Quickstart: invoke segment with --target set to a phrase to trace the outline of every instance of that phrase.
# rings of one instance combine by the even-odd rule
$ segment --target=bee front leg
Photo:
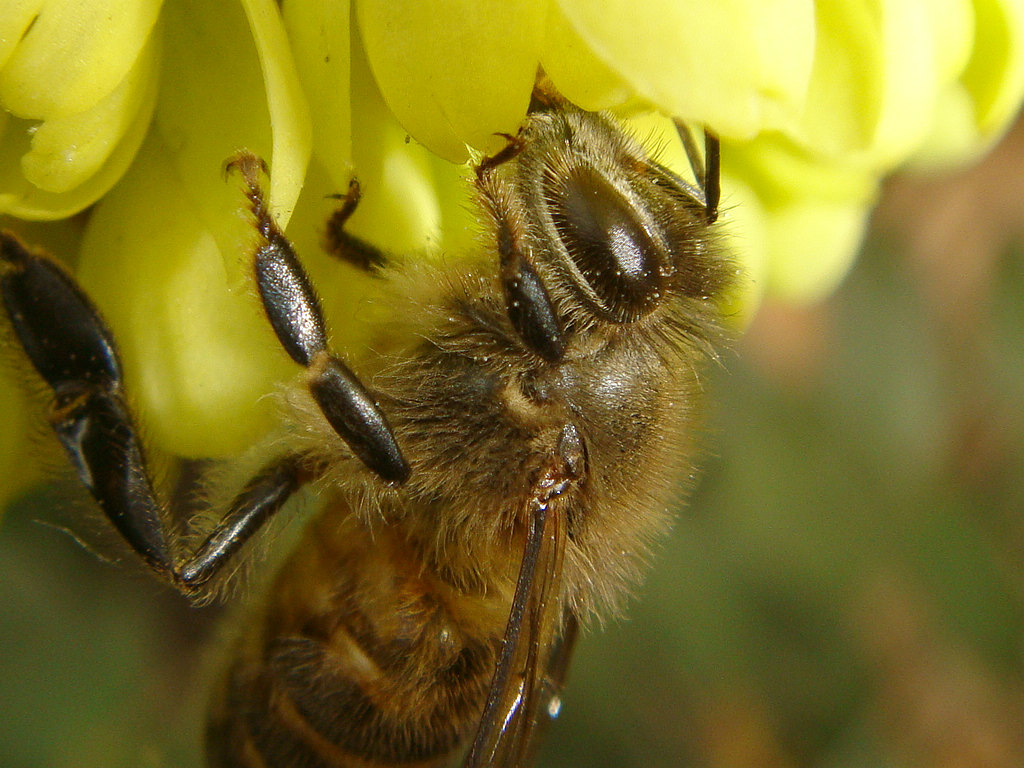
[[[128,544],[143,558],[150,568],[168,579],[183,593],[198,597],[203,586],[253,534],[311,476],[297,456],[285,456],[269,464],[236,496],[213,533],[193,553],[185,553],[167,523],[168,512],[155,493],[135,422],[125,398],[121,365],[114,339],[95,306],[70,275],[52,259],[30,251],[11,234],[0,231],[0,295],[15,334],[33,367],[54,393],[49,420],[81,480]]]
[[[360,380],[337,355],[328,349],[326,328],[319,300],[306,273],[289,242],[268,213],[259,175],[266,170],[262,160],[249,153],[240,153],[228,166],[240,172],[246,185],[250,206],[263,241],[254,255],[254,270],[260,295],[266,315],[280,342],[289,355],[309,372],[308,386],[321,411],[334,430],[364,464],[387,483],[402,484],[411,472],[384,414]]]
[[[718,217],[718,207],[721,195],[720,178],[720,143],[718,137],[707,129],[704,130],[704,159],[702,160],[691,131],[685,123],[676,120],[675,125],[702,193],[705,210],[705,219],[707,224],[714,224]]]
[[[510,137],[508,146],[493,157],[484,158],[477,168],[476,183],[484,209],[493,221],[499,258],[499,276],[502,283],[508,315],[514,328],[527,347],[546,361],[554,363],[562,359],[565,349],[564,333],[546,288],[535,266],[530,248],[525,244],[525,214],[520,210],[521,203],[508,182],[499,178],[494,172],[499,166],[522,151],[523,141],[520,137]]]

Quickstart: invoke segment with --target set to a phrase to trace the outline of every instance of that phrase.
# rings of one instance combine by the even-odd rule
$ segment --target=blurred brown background
[[[541,760],[544,766],[766,768],[828,767],[1018,768],[1024,764],[1024,131],[1019,125],[984,163],[962,174],[930,179],[900,177],[890,181],[855,271],[826,305],[800,309],[768,305],[714,374],[715,410],[708,436],[709,455],[699,489],[663,549],[628,618],[582,640],[559,719]],[[0,765],[92,768],[198,765],[205,679],[216,655],[215,611],[192,611],[149,579],[102,563],[58,531],[35,522],[54,502],[46,489],[19,499],[0,526]]]

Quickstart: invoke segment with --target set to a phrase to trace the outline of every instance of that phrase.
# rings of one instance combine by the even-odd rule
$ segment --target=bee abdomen
[[[439,695],[437,702],[414,701],[381,703],[355,680],[331,673],[332,662],[323,647],[309,640],[296,638],[293,642],[283,643],[273,664],[251,679],[233,679],[228,701],[229,718],[211,721],[208,733],[208,751],[211,765],[279,768],[345,766],[432,766],[441,764],[461,744],[479,717],[480,705],[479,687],[460,680]]]
[[[444,764],[471,734],[480,717],[484,696],[494,669],[501,624],[483,638],[466,632],[459,622],[460,605],[434,592],[418,564],[382,545],[382,534],[376,531],[375,550],[358,547],[360,533],[349,529],[341,552],[322,536],[311,556],[308,548],[282,572],[259,637],[248,638],[230,671],[220,707],[214,710],[207,731],[208,762],[212,766],[259,768],[391,768],[428,768]],[[298,580],[303,582],[308,599],[296,605]],[[310,579],[320,586],[309,594]]]

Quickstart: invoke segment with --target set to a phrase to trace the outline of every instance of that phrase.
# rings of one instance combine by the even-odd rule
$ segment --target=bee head
[[[650,158],[639,142],[625,133],[613,117],[600,113],[590,113],[563,106],[533,113],[524,132],[524,149],[515,162],[516,185],[526,200],[525,210],[536,218],[531,229],[539,272],[571,293],[574,299],[600,320],[618,324],[634,322],[673,298],[707,299],[718,294],[727,282],[722,258],[712,246],[714,237],[704,192]]]

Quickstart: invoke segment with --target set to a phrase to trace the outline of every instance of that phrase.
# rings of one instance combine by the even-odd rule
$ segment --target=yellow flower
[[[1019,109],[1024,85],[1024,6],[1017,0],[855,0],[817,3],[814,63],[805,100],[792,122],[777,130],[764,131],[750,142],[729,142],[722,148],[726,172],[754,188],[763,224],[764,271],[758,274],[760,289],[797,301],[814,301],[827,295],[850,268],[881,178],[902,164],[943,167],[975,158],[999,138]]]
[[[365,194],[351,230],[393,253],[421,257],[473,248],[475,233],[460,162],[500,146],[499,133],[515,133],[526,111],[539,66],[565,96],[586,109],[614,109],[666,148],[667,162],[686,164],[667,114],[712,127],[723,139],[724,224],[750,278],[734,302],[737,315],[749,315],[765,291],[804,301],[820,298],[835,286],[850,264],[881,177],[907,161],[948,164],[977,154],[997,138],[1015,113],[1024,92],[1023,14],[1019,0],[661,0],[441,0],[403,4],[386,0],[238,0],[6,0],[0,27],[0,214],[27,220],[57,220],[93,206],[80,243],[63,252],[118,336],[132,392],[153,445],[183,456],[222,456],[237,452],[262,435],[272,418],[268,392],[295,373],[260,312],[244,269],[250,235],[237,182],[223,177],[223,162],[244,147],[271,164],[270,198],[317,284],[341,351],[362,345],[356,321],[372,287],[319,252],[319,234],[338,193],[357,174]]]

